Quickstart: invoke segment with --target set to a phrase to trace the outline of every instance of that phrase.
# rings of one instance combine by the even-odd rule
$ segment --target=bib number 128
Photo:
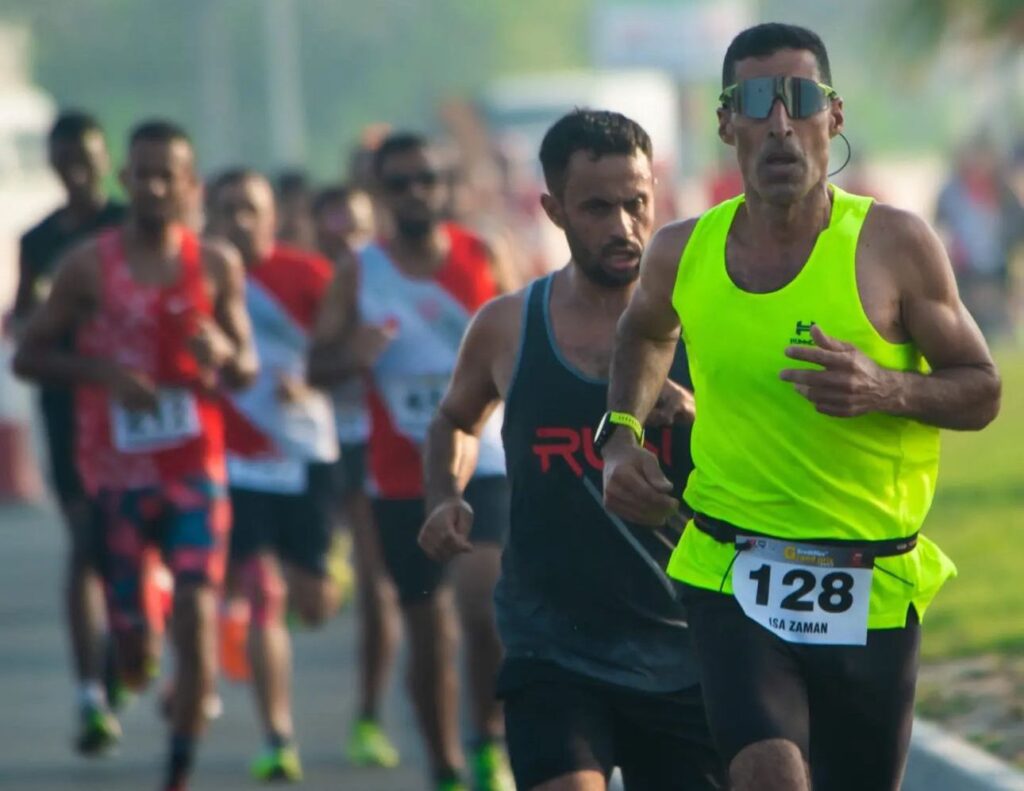
[[[840,571],[829,572],[819,579],[812,571],[802,568],[794,568],[782,573],[781,586],[793,589],[782,600],[779,605],[781,609],[797,612],[812,612],[816,604],[821,611],[833,614],[843,613],[850,609],[854,601],[852,593],[854,580],[851,574]],[[749,578],[756,583],[755,603],[760,606],[768,606],[773,572],[779,570],[766,563],[749,572]]]

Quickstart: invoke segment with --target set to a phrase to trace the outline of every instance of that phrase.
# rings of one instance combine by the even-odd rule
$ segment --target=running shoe
[[[230,680],[236,682],[249,682],[252,677],[247,645],[250,620],[250,604],[244,599],[239,597],[225,601],[222,606],[219,621],[219,645],[220,667],[224,675]]]
[[[460,780],[457,779],[453,780],[445,780],[439,781],[435,787],[435,791],[469,791],[469,788]]]
[[[354,723],[346,749],[346,755],[349,763],[355,766],[366,767],[372,766],[386,768],[394,768],[399,764],[400,758],[398,751],[378,724],[372,719],[360,718]]]
[[[82,708],[80,716],[80,729],[75,745],[78,752],[83,755],[90,756],[96,756],[104,754],[116,746],[122,737],[121,727],[116,717],[107,708],[90,706]]]
[[[274,748],[268,748],[255,759],[251,765],[250,770],[253,777],[258,780],[265,781],[281,781],[296,782],[301,781],[303,776],[301,764],[297,749],[292,745]]]
[[[338,611],[343,610],[352,599],[355,586],[355,572],[350,559],[352,551],[352,539],[349,531],[335,530],[332,537],[327,559],[327,573],[336,586],[339,596],[339,604]]]
[[[507,756],[503,748],[493,742],[487,742],[472,751],[470,759],[474,784],[474,791],[515,791],[515,785],[509,768]]]

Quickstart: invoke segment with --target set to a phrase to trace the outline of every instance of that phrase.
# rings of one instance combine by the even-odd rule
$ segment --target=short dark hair
[[[103,131],[97,119],[89,113],[78,110],[68,110],[61,113],[57,118],[51,128],[48,137],[50,143],[57,141],[76,141],[80,140],[89,133],[97,133],[102,135]]]
[[[261,173],[253,168],[241,166],[224,169],[218,173],[207,182],[206,193],[206,205],[212,205],[217,199],[221,191],[227,187],[252,179],[256,179],[266,181],[266,177]]]
[[[310,182],[309,177],[304,170],[297,168],[290,168],[279,172],[276,179],[275,188],[275,192],[280,196],[286,196],[294,194],[300,194],[308,192],[310,188]]]
[[[539,155],[547,187],[553,193],[561,193],[565,185],[565,176],[571,156],[578,151],[589,151],[595,159],[609,154],[630,155],[639,150],[651,160],[653,151],[649,135],[638,123],[617,112],[577,108],[560,119],[546,132],[540,147]]]
[[[129,134],[129,147],[141,142],[169,143],[181,141],[192,147],[192,140],[184,128],[171,120],[159,119],[148,119],[136,125]]]
[[[426,137],[420,134],[412,132],[397,132],[387,136],[376,149],[373,153],[373,169],[374,175],[379,177],[383,171],[383,167],[387,159],[396,154],[414,150],[429,149],[430,143]]]
[[[349,200],[354,195],[362,191],[358,189],[344,184],[326,186],[318,191],[313,200],[311,208],[313,215],[317,214],[331,204]]]
[[[738,61],[748,58],[764,58],[784,49],[808,50],[816,57],[821,78],[827,84],[832,85],[832,79],[828,55],[824,43],[818,34],[804,27],[782,23],[764,23],[749,28],[738,34],[731,42],[724,57],[722,75],[722,88],[735,84],[735,66]]]

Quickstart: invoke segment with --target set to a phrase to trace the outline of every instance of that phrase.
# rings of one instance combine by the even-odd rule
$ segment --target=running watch
[[[644,438],[644,429],[640,421],[632,415],[624,412],[609,411],[605,413],[598,425],[593,442],[594,450],[599,453],[610,437],[617,426],[625,426],[631,429],[637,441],[638,445],[643,446]]]

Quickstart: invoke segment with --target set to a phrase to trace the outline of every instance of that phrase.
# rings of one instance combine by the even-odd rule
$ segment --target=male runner
[[[389,137],[375,152],[375,171],[381,190],[381,204],[393,219],[394,234],[361,250],[356,264],[342,262],[323,311],[311,356],[310,375],[315,383],[330,384],[360,373],[370,373],[369,403],[372,421],[368,463],[377,527],[387,567],[396,585],[410,641],[409,687],[438,789],[463,789],[459,778],[464,762],[459,742],[457,680],[455,663],[456,621],[441,565],[427,558],[416,542],[424,516],[421,450],[431,418],[452,374],[459,342],[473,312],[497,293],[485,245],[465,230],[440,220],[444,197],[436,150],[418,135],[400,134]],[[472,764],[478,789],[502,788],[506,771],[497,741],[502,734],[501,709],[494,697],[494,682],[501,655],[491,601],[507,524],[508,492],[498,426],[495,422],[480,444],[476,476],[465,494],[478,514],[473,540],[480,546],[453,568],[454,587],[467,648],[472,723],[476,730]]]
[[[157,666],[160,648],[159,632],[146,616],[140,577],[148,546],[159,544],[175,577],[172,635],[177,660],[166,789],[183,789],[205,719],[201,701],[214,689],[215,589],[223,573],[230,508],[226,498],[222,418],[216,388],[245,386],[257,368],[244,303],[244,273],[234,252],[201,242],[180,223],[196,182],[193,148],[184,131],[167,121],[140,124],[130,135],[128,161],[121,178],[131,201],[127,220],[121,227],[98,234],[69,252],[60,264],[51,296],[30,322],[14,362],[22,376],[76,387],[76,461],[103,540],[103,571],[122,681],[136,689],[144,686]],[[61,341],[71,332],[75,347],[69,352]]]
[[[609,393],[609,409],[634,417],[648,414],[682,328],[698,403],[692,446],[695,466],[684,495],[695,514],[668,566],[684,589],[711,727],[736,791],[898,789],[911,728],[921,616],[954,567],[932,542],[917,535],[935,489],[940,428],[980,429],[997,414],[1000,380],[980,332],[958,298],[949,263],[935,234],[916,216],[842,191],[827,182],[829,143],[844,127],[843,103],[833,88],[825,46],[814,32],[790,25],[762,24],[737,35],[725,55],[719,125],[721,140],[735,147],[746,193],[657,233],[645,257],[640,283],[619,325]],[[617,428],[603,453],[606,504],[625,518],[657,523],[679,505],[630,431]]]
[[[472,549],[466,539],[475,518],[457,479],[456,451],[462,435],[477,436],[493,408],[505,402],[503,435],[512,494],[511,526],[496,594],[497,617],[506,656],[500,677],[510,755],[518,789],[546,791],[604,791],[613,766],[621,766],[626,789],[717,789],[718,760],[711,746],[682,608],[664,570],[678,534],[670,529],[631,526],[606,512],[601,501],[599,443],[592,430],[605,410],[607,376],[616,324],[634,288],[642,252],[654,228],[651,140],[640,126],[616,112],[577,110],[558,121],[547,133],[539,151],[549,191],[541,200],[549,217],[565,234],[572,256],[566,267],[484,307],[465,336],[453,379],[431,425],[425,461],[427,520],[418,539],[427,553],[440,562]],[[693,397],[669,380],[648,425],[651,444],[679,491],[691,466],[688,450]]]
[[[47,442],[52,481],[72,542],[66,573],[65,605],[78,688],[79,730],[75,745],[82,754],[96,755],[116,742],[120,730],[108,707],[107,690],[104,684],[104,664],[108,655],[102,585],[98,569],[95,536],[90,534],[88,502],[74,464],[73,391],[67,387],[42,386],[38,394]],[[80,112],[65,112],[57,119],[49,134],[49,163],[65,188],[66,202],[21,237],[18,286],[13,313],[17,325],[22,327],[49,292],[59,257],[80,240],[98,229],[119,223],[124,218],[124,207],[110,199],[103,183],[109,171],[109,160],[104,133],[95,118]]]
[[[289,608],[308,624],[319,625],[337,608],[340,592],[327,572],[333,518],[332,465],[338,455],[332,408],[325,395],[306,386],[305,368],[311,327],[333,273],[329,261],[317,255],[275,243],[276,218],[273,189],[265,177],[254,171],[240,169],[224,172],[211,183],[208,194],[208,232],[228,239],[240,252],[246,269],[246,302],[262,371],[251,388],[233,395],[225,408],[229,480],[233,515],[228,589],[247,597],[250,607],[249,651],[257,703],[268,743],[250,768],[257,779],[302,779],[301,763],[294,742],[290,685],[291,645],[284,617]]]
[[[358,589],[359,625],[358,713],[351,729],[346,750],[347,758],[353,765],[395,767],[400,759],[397,750],[380,726],[379,709],[393,666],[400,636],[400,617],[395,589],[385,569],[369,496],[366,491],[366,462],[370,423],[365,384],[361,378],[350,378],[334,388],[334,409],[341,455],[336,465],[335,494],[340,514],[349,527],[353,541]],[[369,194],[356,187],[337,186],[324,189],[314,199],[313,216],[318,246],[322,254],[336,262],[350,261],[355,253],[372,239],[375,225],[374,208]]]

